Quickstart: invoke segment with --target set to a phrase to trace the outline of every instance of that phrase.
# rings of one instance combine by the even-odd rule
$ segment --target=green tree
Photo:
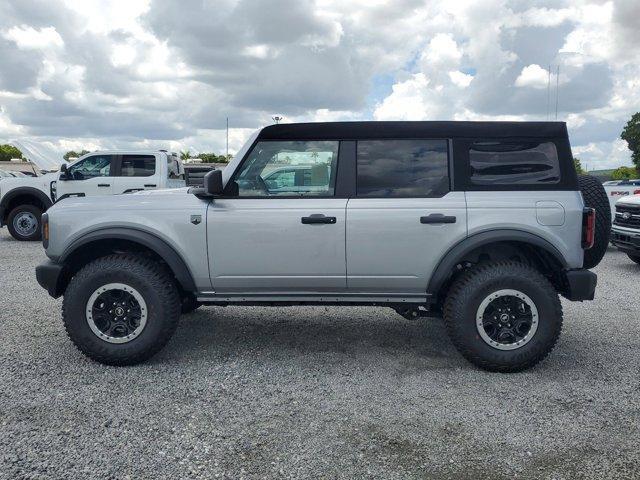
[[[187,160],[191,158],[191,154],[189,150],[184,150],[180,152],[180,159],[183,160]]]
[[[0,161],[9,161],[13,158],[18,158],[25,160],[20,150],[13,146],[8,144],[4,144],[0,146]]]
[[[65,161],[69,161],[70,158],[77,158],[88,153],[91,153],[87,150],[84,149],[79,152],[73,151],[69,151],[64,154],[63,157]]]
[[[201,153],[197,156],[205,163],[228,163],[232,157],[230,154],[228,159],[225,155],[217,155],[214,153]]]
[[[636,112],[630,119],[625,126],[621,134],[621,138],[626,141],[629,149],[632,153],[632,160],[637,170],[640,171],[640,112]]]
[[[582,174],[586,173],[582,166],[579,158],[575,157],[574,158],[574,163],[575,169],[578,174]]]
[[[614,180],[624,180],[629,179],[636,178],[637,174],[636,168],[623,166],[616,169],[612,172],[611,177]]]

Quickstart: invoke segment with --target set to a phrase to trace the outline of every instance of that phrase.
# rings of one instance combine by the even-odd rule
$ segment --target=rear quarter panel
[[[556,247],[564,257],[570,268],[581,268],[583,261],[583,251],[581,247],[583,198],[579,191],[495,191],[491,192],[466,192],[468,215],[468,236],[483,232],[498,229],[511,229],[529,232],[546,240]]]

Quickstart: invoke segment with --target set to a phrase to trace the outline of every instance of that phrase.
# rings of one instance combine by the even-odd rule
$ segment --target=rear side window
[[[121,170],[120,176],[127,177],[143,177],[150,176],[155,174],[155,156],[151,155],[122,155]]]
[[[560,182],[560,170],[557,151],[555,144],[551,142],[529,141],[477,141],[471,144],[469,151],[469,156],[471,171],[471,184],[480,186],[503,185],[529,185],[556,184]]]
[[[447,140],[370,140],[357,142],[357,195],[363,197],[435,197],[444,195],[449,189]]]

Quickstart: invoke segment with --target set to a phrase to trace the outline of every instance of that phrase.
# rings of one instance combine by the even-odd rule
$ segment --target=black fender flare
[[[7,207],[13,198],[22,195],[30,195],[35,197],[45,205],[45,210],[51,207],[53,203],[49,196],[40,190],[34,187],[17,187],[17,188],[9,190],[3,197],[0,203],[0,219],[4,219]]]
[[[196,292],[196,287],[195,282],[190,271],[182,257],[167,242],[155,235],[141,230],[130,228],[120,227],[95,230],[84,235],[69,245],[64,251],[56,263],[65,264],[71,255],[81,247],[90,243],[102,240],[124,240],[139,244],[153,251],[165,261],[173,273],[183,290],[190,292]]]
[[[563,268],[567,268],[567,264],[566,260],[562,254],[553,244],[541,237],[532,233],[519,230],[499,229],[482,232],[475,234],[464,239],[449,250],[440,261],[430,279],[427,289],[427,293],[431,296],[435,297],[448,279],[455,266],[463,259],[465,255],[482,246],[500,242],[514,242],[526,243],[544,250],[553,256]]]

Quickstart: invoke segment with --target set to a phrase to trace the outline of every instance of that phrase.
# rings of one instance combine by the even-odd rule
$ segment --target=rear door
[[[160,172],[158,166],[158,160],[155,154],[124,154],[119,156],[118,166],[116,172],[113,194],[130,193],[142,190],[159,188],[160,184]]]
[[[96,154],[87,157],[76,162],[67,169],[66,180],[61,180],[56,183],[56,194],[58,201],[65,196],[78,195],[84,196],[109,195],[113,193],[114,174],[116,159],[115,155]]]
[[[450,192],[449,157],[449,142],[444,139],[365,140],[357,142],[356,163],[356,196],[349,200],[347,208],[347,281],[349,293],[391,293],[399,295],[425,295],[430,276],[447,250],[465,237],[467,232],[465,192]]]

